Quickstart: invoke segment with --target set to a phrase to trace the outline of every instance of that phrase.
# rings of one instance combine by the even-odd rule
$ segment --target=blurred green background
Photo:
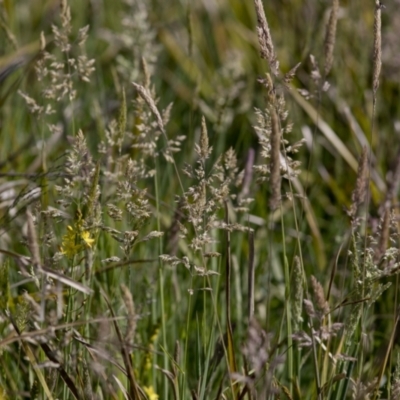
[[[40,34],[44,31],[48,51],[58,55],[52,36],[52,24],[60,25],[59,1],[21,1],[3,0],[0,4],[2,33],[0,38],[0,174],[3,206],[0,212],[5,232],[0,239],[1,247],[19,248],[12,240],[12,233],[18,232],[24,222],[11,215],[6,183],[21,180],[12,196],[19,198],[41,183],[41,173],[46,173],[48,182],[55,181],[72,138],[81,128],[94,155],[99,157],[97,144],[105,138],[109,123],[118,117],[123,89],[127,100],[127,130],[134,136],[137,122],[133,102],[136,94],[131,82],[143,83],[145,76],[141,59],[146,60],[161,111],[173,102],[167,134],[170,139],[186,134],[187,138],[175,159],[179,170],[187,163],[195,165],[194,145],[199,141],[201,117],[205,116],[213,152],[212,161],[231,146],[236,150],[240,168],[244,168],[251,148],[255,150],[256,164],[260,163],[258,140],[253,127],[256,122],[254,108],[264,109],[266,93],[257,81],[268,70],[265,61],[260,59],[256,31],[256,20],[253,2],[238,0],[147,0],[77,0],[69,2],[73,26],[71,55],[82,53],[95,60],[95,71],[88,82],[75,81],[76,99],[53,102],[54,114],[40,120],[28,112],[24,99],[18,94],[19,89],[39,102],[43,99],[43,82],[38,82],[34,67],[38,56]],[[285,73],[301,62],[290,90],[281,85],[277,90],[284,93],[294,127],[288,140],[292,143],[304,138],[306,142],[296,157],[303,163],[296,190],[299,197],[299,232],[286,228],[286,254],[291,266],[298,251],[295,238],[300,234],[305,270],[325,282],[334,265],[338,265],[337,288],[341,286],[348,273],[345,268],[347,253],[341,250],[351,227],[346,212],[351,203],[351,194],[355,184],[358,158],[364,145],[370,145],[372,150],[371,179],[371,200],[368,219],[369,233],[373,234],[378,225],[378,209],[386,192],[386,175],[399,155],[400,119],[399,85],[400,77],[400,0],[387,1],[383,14],[383,65],[374,126],[372,122],[372,62],[374,1],[340,1],[340,7],[333,67],[328,79],[330,89],[322,94],[311,77],[313,67],[309,56],[314,56],[319,68],[323,70],[323,45],[330,4],[327,0],[283,0],[265,2],[264,6],[281,69]],[[270,215],[268,209],[268,185],[259,186],[253,178],[250,194],[255,197],[248,219],[255,230],[258,314],[276,328],[279,324],[265,307],[267,297],[272,299],[268,307],[279,311],[284,295],[280,214]],[[162,230],[169,231],[175,209],[175,196],[180,190],[171,165],[161,164],[159,195],[161,200]],[[238,268],[238,286],[245,278],[244,266],[248,257],[248,243],[244,234],[233,239]],[[290,202],[283,202],[284,226],[295,227]],[[82,49],[76,41],[79,29],[89,24],[88,39]],[[392,311],[392,303],[380,302],[379,313],[383,316]],[[57,136],[47,128],[50,123],[59,124],[60,132]],[[126,145],[125,152],[133,158],[138,157],[138,151]],[[148,182],[149,194],[155,195],[154,182]],[[143,273],[151,280],[154,269]],[[151,250],[142,250],[141,255],[149,257]],[[267,271],[265,265],[267,258],[273,267]],[[44,142],[46,158],[41,157]],[[290,191],[285,182],[282,192]],[[302,89],[307,100],[296,89]]]

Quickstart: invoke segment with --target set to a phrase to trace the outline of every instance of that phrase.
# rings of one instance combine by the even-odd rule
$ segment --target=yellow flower
[[[67,257],[71,258],[79,252],[81,247],[77,240],[77,236],[75,230],[70,226],[67,227],[67,232],[63,237],[61,251],[63,255],[64,253]]]
[[[149,399],[150,400],[158,400],[159,398],[158,394],[155,393],[153,387],[151,386],[147,387],[143,387],[144,392],[145,392]]]
[[[82,241],[83,240],[87,247],[91,248],[95,240],[92,238],[90,238],[90,233],[87,231],[83,231],[80,236],[81,236]]]
[[[90,233],[87,231],[82,231],[80,221],[77,222],[74,228],[70,226],[67,227],[67,233],[63,237],[62,243],[61,252],[69,258],[71,258],[81,251],[86,247],[91,248],[95,240],[90,237]]]

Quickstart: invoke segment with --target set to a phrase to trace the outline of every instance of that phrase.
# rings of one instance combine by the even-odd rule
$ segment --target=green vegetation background
[[[227,331],[225,259],[230,250],[232,265],[230,303],[235,357],[240,375],[249,374],[242,353],[247,336],[248,272],[251,242],[247,231],[231,232],[231,249],[227,249],[225,231],[215,232],[213,250],[223,254],[206,265],[221,275],[203,277],[181,264],[173,267],[159,261],[159,255],[171,252],[198,260],[188,247],[191,239],[186,238],[171,246],[179,196],[194,183],[181,172],[185,164],[196,166],[202,119],[204,115],[212,153],[205,169],[208,174],[219,157],[231,147],[236,151],[239,170],[243,170],[254,149],[256,165],[263,163],[254,127],[257,123],[254,108],[265,109],[268,95],[260,82],[269,68],[260,57],[253,2],[237,0],[193,1],[77,0],[68,2],[71,9],[71,55],[85,54],[96,62],[88,83],[72,78],[78,96],[71,101],[66,98],[53,102],[54,114],[39,119],[31,113],[19,90],[41,103],[45,83],[38,81],[34,66],[39,57],[39,36],[44,32],[48,52],[63,57],[54,43],[52,25],[60,26],[60,1],[4,1],[0,2],[2,33],[0,37],[0,189],[1,246],[3,269],[0,352],[2,398],[28,398],[37,388],[37,398],[46,398],[46,390],[34,365],[48,359],[38,343],[22,345],[5,341],[15,333],[6,309],[16,318],[21,315],[22,293],[27,291],[48,316],[41,320],[31,317],[28,331],[64,323],[87,320],[75,328],[88,344],[69,338],[77,333],[63,328],[47,341],[58,350],[67,373],[72,376],[82,398],[121,398],[132,382],[112,362],[100,361],[88,345],[102,349],[122,367],[121,344],[109,322],[109,333],[102,324],[89,321],[96,317],[124,316],[118,323],[123,330],[132,318],[137,327],[129,348],[137,386],[143,388],[143,398],[220,398],[239,398],[235,384],[230,383],[227,373],[231,359],[225,352],[218,363],[215,348]],[[301,62],[290,90],[282,89],[294,130],[286,139],[292,144],[303,138],[307,140],[295,158],[301,162],[298,189],[284,182],[281,193],[292,192],[293,202],[284,198],[281,209],[270,212],[268,182],[259,184],[253,176],[248,194],[255,199],[243,216],[232,212],[229,218],[254,230],[255,316],[262,329],[272,335],[267,371],[272,371],[275,393],[268,393],[269,398],[317,398],[315,383],[318,368],[326,386],[321,398],[347,398],[361,380],[367,387],[378,375],[386,353],[391,356],[383,375],[382,396],[391,395],[389,382],[395,365],[396,343],[397,275],[382,278],[393,285],[364,313],[354,336],[354,346],[348,348],[357,361],[332,366],[322,348],[301,350],[295,344],[294,372],[288,366],[288,304],[294,295],[285,272],[285,263],[293,272],[296,256],[301,256],[306,283],[315,275],[327,294],[329,284],[331,310],[343,303],[352,303],[331,314],[334,321],[345,322],[353,307],[351,294],[354,288],[349,258],[351,223],[346,211],[350,208],[357,175],[357,163],[365,143],[371,145],[370,199],[363,211],[358,235],[362,244],[366,233],[379,242],[380,206],[385,200],[388,175],[399,158],[399,96],[400,60],[398,55],[400,20],[399,1],[388,2],[382,13],[382,71],[375,116],[372,109],[373,30],[375,5],[373,1],[340,1],[339,15],[333,67],[328,79],[330,90],[321,92],[312,78],[311,54],[323,70],[323,45],[331,1],[283,0],[263,4],[281,69],[285,73]],[[57,301],[42,305],[45,282],[23,281],[20,255],[30,256],[26,209],[33,209],[42,260],[49,258],[67,246],[68,226],[80,232],[76,240],[84,240],[78,217],[92,212],[83,208],[93,192],[87,185],[56,222],[43,222],[41,212],[49,206],[60,209],[57,185],[64,186],[63,168],[80,129],[93,158],[92,170],[99,163],[99,206],[102,212],[102,225],[119,231],[119,242],[106,230],[90,231],[89,242],[83,242],[73,261],[64,256],[54,268],[94,290],[90,296],[64,285],[64,311],[56,319]],[[110,122],[120,120],[125,92],[127,140],[111,150],[111,157],[144,160],[144,166],[157,174],[134,183],[146,191],[151,218],[138,221],[126,216],[116,223],[105,210],[116,192],[104,177],[110,165],[98,147],[101,141],[107,142]],[[147,62],[160,111],[173,104],[165,135],[170,139],[186,135],[172,165],[161,156],[150,160],[131,145],[142,119],[133,82],[146,84],[142,58]],[[57,368],[40,368],[54,398],[72,398],[71,387],[57,375]],[[165,236],[135,244],[131,252],[122,251],[123,233],[138,230],[141,239],[153,231],[163,231]],[[135,305],[134,317],[128,313],[119,284],[128,286]],[[333,355],[342,350],[343,330],[327,344]],[[89,279],[82,277],[88,249],[93,260]],[[342,372],[351,374],[350,386],[344,392],[336,389],[343,379]],[[78,30],[89,24],[85,46],[77,44]],[[396,225],[392,225],[392,247],[398,249]],[[310,334],[309,316],[305,313],[302,329]],[[114,256],[120,258],[107,269],[103,260]],[[269,373],[255,381],[256,388],[263,387]],[[48,124],[60,124],[58,136],[48,129]],[[224,206],[214,212],[217,218],[224,219]],[[162,136],[155,146],[161,151],[166,145]],[[282,364],[270,367],[276,357],[283,356]],[[179,357],[173,355],[178,342],[180,347]],[[399,205],[393,202],[394,221]]]

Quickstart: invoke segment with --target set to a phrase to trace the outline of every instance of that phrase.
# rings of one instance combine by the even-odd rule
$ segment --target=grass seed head
[[[374,106],[376,103],[376,96],[379,85],[380,74],[381,70],[382,60],[381,32],[381,15],[383,6],[380,0],[375,0],[374,26],[374,36],[373,59],[373,100]]]
[[[332,67],[334,58],[334,51],[336,36],[336,30],[338,17],[339,5],[339,0],[332,0],[332,4],[330,13],[329,20],[326,31],[324,46],[325,58],[325,63],[324,70],[325,78],[327,77]]]

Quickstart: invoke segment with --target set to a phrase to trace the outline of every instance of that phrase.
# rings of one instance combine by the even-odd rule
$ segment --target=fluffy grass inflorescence
[[[180,2],[130,0],[100,1],[38,1],[34,3],[0,1],[1,50],[0,64],[0,278],[0,400],[21,398],[44,399],[250,399],[398,399],[400,391],[398,276],[400,271],[399,210],[400,153],[394,136],[399,132],[396,70],[397,56],[391,54],[395,39],[389,34],[399,21],[396,6],[375,1],[355,5],[341,1],[239,2],[233,0]]]

